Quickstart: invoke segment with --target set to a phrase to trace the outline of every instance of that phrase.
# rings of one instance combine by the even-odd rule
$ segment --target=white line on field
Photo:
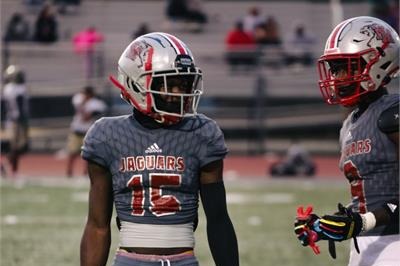
[[[271,204],[290,203],[294,201],[294,197],[293,194],[289,193],[270,193],[259,195],[258,193],[257,195],[246,193],[227,193],[227,202],[230,204],[239,204],[258,203]]]
[[[2,224],[6,225],[29,224],[53,225],[74,225],[79,224],[77,225],[84,224],[86,221],[86,217],[82,216],[69,217],[49,216],[36,216],[38,217],[30,216],[19,216],[10,214],[4,216],[1,221]]]

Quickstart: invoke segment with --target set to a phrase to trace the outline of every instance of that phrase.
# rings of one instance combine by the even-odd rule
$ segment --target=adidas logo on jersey
[[[393,214],[397,208],[397,206],[396,205],[391,203],[387,203],[388,208],[392,211]]]
[[[347,142],[347,140],[351,140],[353,138],[350,130],[348,133],[348,134],[345,139]]]
[[[153,143],[152,145],[148,147],[145,151],[145,153],[162,153],[162,149],[156,144],[158,143]]]

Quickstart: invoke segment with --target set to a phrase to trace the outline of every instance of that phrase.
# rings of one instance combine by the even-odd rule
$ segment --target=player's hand
[[[339,212],[332,215],[325,215],[318,220],[315,224],[313,229],[317,232],[321,239],[337,241],[341,241],[346,240],[352,238],[356,236],[361,232],[362,226],[362,219],[360,214],[352,212],[352,211],[343,207],[339,202],[338,206]]]
[[[321,219],[315,214],[310,214],[308,218],[309,219],[301,219],[297,218],[295,221],[294,226],[294,231],[297,237],[303,246],[307,246],[312,242],[316,242],[320,239],[317,233],[313,230],[315,222],[316,224]]]

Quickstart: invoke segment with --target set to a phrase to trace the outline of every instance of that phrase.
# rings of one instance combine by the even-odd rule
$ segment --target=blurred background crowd
[[[254,155],[276,154],[289,156],[281,162],[293,161],[293,154],[299,155],[308,174],[313,175],[313,166],[308,154],[333,154],[338,152],[337,138],[344,114],[340,107],[329,107],[323,103],[316,82],[316,60],[322,52],[323,43],[333,26],[343,19],[355,16],[369,15],[381,18],[399,31],[399,2],[395,0],[300,0],[296,1],[192,0],[53,0],[2,0],[1,5],[2,60],[1,121],[2,167],[6,153],[10,159],[12,172],[17,172],[19,157],[26,153],[50,153],[60,158],[68,158],[65,173],[68,177],[73,175],[73,164],[77,154],[76,148],[88,125],[102,115],[111,116],[130,112],[129,107],[119,99],[119,92],[111,87],[107,76],[116,73],[117,60],[123,48],[136,37],[152,31],[170,32],[189,44],[197,62],[204,72],[205,92],[199,110],[217,121],[224,132],[231,154]],[[15,125],[25,138],[22,144],[14,145],[15,132],[10,134],[6,129],[10,123]],[[391,83],[391,88],[398,88],[398,80]],[[279,168],[273,168],[270,173],[279,174]],[[85,120],[86,126],[79,125],[78,119]],[[75,134],[75,139],[71,139],[71,132]]]

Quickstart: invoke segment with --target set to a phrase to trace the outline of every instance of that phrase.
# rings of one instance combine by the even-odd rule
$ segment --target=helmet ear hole
[[[133,79],[131,79],[128,77],[126,77],[126,83],[128,87],[129,88],[133,90],[137,93],[141,92],[139,90],[132,80]]]
[[[392,62],[390,61],[387,62],[379,67],[382,69],[385,70],[389,67]]]

